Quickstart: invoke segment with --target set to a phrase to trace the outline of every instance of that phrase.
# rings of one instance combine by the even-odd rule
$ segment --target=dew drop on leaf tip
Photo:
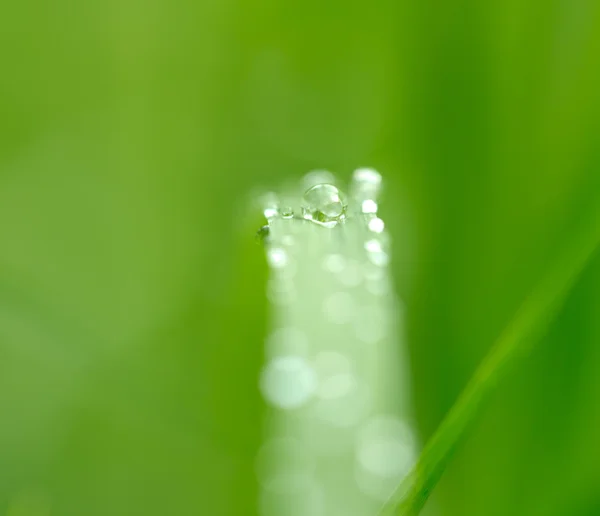
[[[338,188],[331,184],[323,183],[309,188],[305,193],[302,199],[302,212],[303,218],[318,223],[325,224],[331,227],[341,222],[345,219],[348,205],[345,196]]]

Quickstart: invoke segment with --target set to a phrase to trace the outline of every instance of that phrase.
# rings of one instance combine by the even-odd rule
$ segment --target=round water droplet
[[[368,229],[373,232],[376,233],[382,233],[385,227],[385,225],[382,219],[376,217],[371,219],[368,223]]]
[[[382,178],[380,174],[374,169],[365,167],[356,169],[353,174],[353,180],[356,186],[363,189],[368,189],[377,194],[381,186]]]
[[[277,269],[285,267],[288,263],[288,256],[286,252],[283,248],[272,248],[267,251],[267,261],[270,266]]]
[[[318,184],[307,190],[302,201],[302,212],[304,218],[321,224],[334,225],[344,220],[346,215],[347,205],[345,197],[338,188],[330,184]]]
[[[256,240],[259,242],[264,244],[264,243],[268,241],[270,234],[270,228],[268,225],[264,225],[257,231],[256,236]]]
[[[361,209],[362,213],[367,214],[376,214],[378,209],[378,205],[377,204],[374,200],[371,199],[367,199],[363,201],[361,205]]]
[[[264,194],[260,200],[263,209],[263,213],[266,219],[270,221],[275,218],[279,215],[279,201],[277,195],[272,192]]]
[[[280,211],[282,217],[286,219],[288,219],[293,218],[294,214],[293,209],[289,206],[283,206]]]
[[[308,402],[317,388],[317,376],[311,365],[302,357],[290,355],[274,358],[265,368],[262,373],[260,386],[263,394],[270,403],[281,409],[296,409]]]
[[[380,174],[375,170],[371,168],[360,168],[354,171],[351,187],[351,195],[360,206],[362,213],[377,213],[377,199],[381,189],[382,179]]]

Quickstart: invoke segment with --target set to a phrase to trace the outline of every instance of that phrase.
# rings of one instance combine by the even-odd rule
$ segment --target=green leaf
[[[507,373],[522,362],[539,342],[563,304],[570,290],[600,244],[600,222],[599,204],[594,202],[591,211],[572,236],[572,240],[565,246],[540,282],[523,304],[512,321],[505,329],[435,433],[424,449],[416,466],[381,510],[380,515],[395,514],[402,516],[414,516],[419,514],[455,452],[483,411],[489,398],[500,386]]]

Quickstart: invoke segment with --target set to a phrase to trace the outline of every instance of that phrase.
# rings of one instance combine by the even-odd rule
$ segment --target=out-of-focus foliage
[[[384,172],[388,184],[382,212],[398,247],[395,266],[398,290],[408,308],[416,410],[423,440],[430,436],[492,343],[582,217],[590,217],[600,189],[600,5],[592,0],[527,0],[442,2],[174,1],[42,2],[26,0],[0,6],[0,515],[252,515],[256,505],[252,458],[260,437],[260,402],[256,386],[266,314],[262,257],[251,241],[258,222],[247,210],[248,193],[257,187],[295,180],[312,167],[344,172],[370,164]],[[600,511],[600,375],[600,257],[593,259],[538,352],[508,380],[448,470],[431,503],[444,515],[594,515]]]

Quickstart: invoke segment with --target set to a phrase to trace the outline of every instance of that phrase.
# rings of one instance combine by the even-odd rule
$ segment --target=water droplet
[[[289,219],[293,218],[294,214],[293,209],[289,206],[285,206],[280,209],[281,216],[285,219]]]
[[[364,245],[369,261],[373,264],[380,267],[385,267],[389,262],[389,257],[388,253],[384,249],[382,243],[377,239],[371,239],[366,241]]]
[[[279,215],[279,201],[277,196],[274,192],[270,192],[262,196],[261,200],[261,204],[263,208],[263,213],[266,219],[270,221],[275,218]]]
[[[276,357],[267,365],[262,374],[261,381],[261,390],[266,399],[271,403],[281,409],[293,409],[301,407],[311,398],[317,387],[317,377],[313,368],[304,358],[297,356]]]
[[[268,225],[264,225],[257,231],[256,236],[256,240],[259,242],[264,244],[264,243],[268,241],[270,234],[270,228]]]
[[[356,198],[363,200],[368,199],[376,199],[381,189],[382,177],[374,168],[359,168],[354,171],[353,176],[353,194],[356,194]]]
[[[269,265],[274,268],[280,268],[285,267],[288,262],[288,258],[287,254],[285,250],[281,248],[272,248],[267,251],[267,260]]]
[[[367,199],[362,202],[361,206],[361,210],[363,214],[376,214],[378,209],[378,205],[377,204],[374,200],[370,199]]]
[[[373,253],[380,252],[382,251],[382,247],[381,242],[375,239],[371,239],[371,240],[366,241],[364,245],[365,249],[368,252]]]
[[[345,197],[338,188],[330,184],[318,184],[307,190],[302,201],[302,212],[304,218],[318,223],[325,224],[331,227],[344,220],[346,215],[347,207],[347,203]]]
[[[383,232],[385,225],[382,219],[375,217],[370,220],[368,224],[368,229],[373,232],[378,234]]]

